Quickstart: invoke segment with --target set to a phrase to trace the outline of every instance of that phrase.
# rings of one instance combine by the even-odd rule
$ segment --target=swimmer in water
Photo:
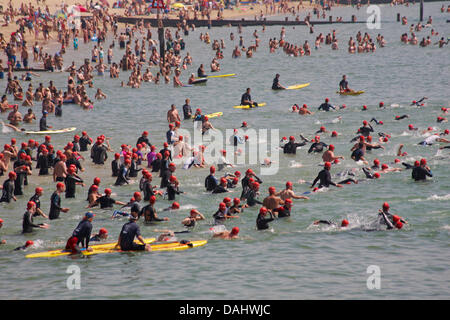
[[[238,238],[239,230],[240,232],[239,227],[233,227],[231,231],[226,230],[220,232],[214,233],[213,237],[216,238],[226,239],[227,240],[234,239]]]
[[[328,188],[331,185],[338,187],[342,187],[342,185],[332,182],[331,177],[330,171],[331,167],[331,163],[330,162],[326,162],[324,166],[324,169],[320,171],[318,175],[313,182],[310,188],[313,188],[317,182],[317,181],[321,181],[319,183],[319,188],[326,187]]]
[[[334,153],[335,146],[331,144],[328,146],[328,150],[324,152],[322,156],[322,160],[325,162],[333,162],[338,159],[344,159],[344,157],[342,156],[335,156]]]
[[[333,105],[329,104],[329,98],[326,98],[324,103],[321,104],[318,108],[318,110],[329,111],[331,110],[329,109],[333,109],[336,110],[336,109]]]
[[[181,223],[186,227],[191,228],[195,226],[196,222],[201,220],[205,220],[205,216],[195,209],[192,209],[188,218],[183,219]]]
[[[275,218],[272,212],[267,209],[265,206],[261,207],[258,215],[256,221],[256,225],[258,230],[265,230],[269,228],[269,222],[270,222],[276,219]],[[267,213],[269,213],[270,217],[266,218]]]
[[[305,199],[305,200],[309,199],[309,197],[300,195],[296,195],[293,190],[293,183],[289,181],[287,182],[286,183],[286,188],[283,190],[275,194],[278,196],[284,201],[285,201],[288,199]]]

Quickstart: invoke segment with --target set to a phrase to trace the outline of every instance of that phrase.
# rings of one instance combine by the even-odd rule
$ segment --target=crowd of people
[[[37,187],[25,205],[22,233],[32,233],[34,228],[51,229],[48,223],[35,224],[34,219],[59,219],[71,209],[63,205],[63,198],[79,198],[78,186],[85,187],[88,163],[110,167],[117,187],[130,184],[130,180],[139,180],[139,186],[129,199],[115,200],[110,188],[101,189],[101,177],[95,177],[86,194],[87,208],[99,207],[105,209],[121,206],[110,217],[129,217],[118,237],[118,246],[123,250],[150,250],[150,246],[144,242],[137,221],[152,225],[168,221],[169,217],[159,217],[155,204],[165,198],[173,203],[162,212],[179,209],[178,195],[190,192],[182,187],[175,174],[178,169],[209,168],[209,175],[205,177],[205,189],[212,194],[225,193],[241,188],[241,197],[224,197],[211,217],[218,226],[230,219],[237,219],[254,207],[260,207],[256,220],[256,229],[261,230],[268,229],[271,221],[290,216],[295,200],[308,200],[310,192],[295,194],[292,181],[286,181],[286,188],[278,192],[274,186],[267,187],[268,195],[260,200],[262,180],[249,167],[243,176],[239,170],[232,173],[222,172],[226,168],[233,167],[224,149],[217,164],[206,163],[204,155],[205,145],[193,148],[180,132],[183,121],[197,121],[203,135],[214,128],[206,115],[198,108],[193,115],[189,99],[185,100],[182,120],[174,104],[167,113],[168,129],[162,149],[150,141],[148,131],[143,131],[134,144],[122,143],[119,152],[115,152],[108,137],[100,134],[94,141],[85,130],[76,134],[63,146],[53,146],[51,135],[46,135],[42,141],[31,140],[20,142],[13,138],[0,154],[0,176],[5,175],[0,202],[22,202],[26,187],[36,174],[47,178],[50,184],[55,183],[55,190],[50,196],[48,216],[44,211],[40,199],[43,195],[43,188]],[[110,79],[117,79],[120,71],[130,73],[128,82],[121,85],[139,89],[142,82],[159,83],[161,76],[168,84],[172,73],[174,87],[183,86],[180,74],[195,62],[188,52],[183,59],[181,53],[187,46],[180,34],[190,29],[184,20],[173,33],[169,28],[165,31],[166,49],[164,59],[160,57],[157,48],[158,42],[153,39],[151,27],[141,22],[134,26],[125,25],[124,32],[120,33],[116,18],[105,9],[95,9],[91,19],[81,19],[81,30],[70,29],[64,17],[50,18],[48,7],[44,13],[40,10],[31,27],[26,18],[19,18],[19,29],[3,48],[7,56],[8,70],[6,90],[0,105],[2,113],[8,113],[8,127],[20,132],[21,123],[33,123],[37,119],[32,108],[35,102],[42,102],[40,132],[51,129],[46,120],[48,115],[62,116],[63,104],[77,104],[86,110],[94,108],[85,86],[94,87],[93,78],[104,74],[109,67]],[[301,135],[301,142],[297,142],[294,135],[281,140],[280,148],[287,158],[297,154],[297,148],[309,144],[308,154],[322,154],[320,163],[323,167],[309,186],[315,193],[331,186],[338,187],[371,179],[382,179],[382,175],[410,169],[412,180],[421,181],[434,176],[425,158],[410,164],[399,159],[407,155],[400,146],[394,165],[383,164],[376,158],[370,167],[366,152],[384,148],[391,138],[389,133],[377,131],[378,139],[373,138],[375,131],[370,122],[381,126],[383,122],[373,118],[355,129],[355,138],[351,140],[350,158],[365,166],[335,174],[339,182],[335,182],[331,173],[333,165],[337,165],[345,157],[334,155],[334,144],[322,142],[323,138],[336,140],[340,136],[335,130],[330,134],[323,125],[310,140]],[[63,56],[71,38],[74,50],[78,50],[78,37],[83,36],[84,43],[97,42],[89,57],[79,67],[74,63],[64,70],[68,73],[66,91],[58,90],[51,80],[46,88],[41,82],[35,91],[30,82],[24,95],[23,81],[30,81],[37,75],[28,71],[24,79],[18,78],[16,69],[28,66],[27,45],[23,36],[26,27],[30,30],[42,28],[45,42],[49,40],[48,22],[52,22],[62,49],[52,57],[41,48],[35,50],[36,62],[43,61],[46,71],[62,70]],[[106,239],[108,231],[101,227],[96,235],[92,235],[94,214],[89,210],[68,240],[65,248],[75,254],[89,248],[89,243]],[[363,231],[402,229],[407,220],[389,212],[389,204],[385,202],[377,216],[376,226]],[[308,43],[298,46],[284,42],[286,29],[282,27],[279,41],[272,39],[268,43],[271,52],[280,47],[289,55],[311,55],[311,49]],[[224,40],[212,40],[206,32],[200,35],[201,40],[210,45],[216,53],[210,65],[210,72],[220,71],[219,59],[223,59]],[[422,132],[425,139],[417,144],[428,145],[450,143],[444,136],[449,134],[448,128],[442,132],[431,127]],[[206,220],[209,214],[192,209],[188,217],[184,217],[180,223],[188,233],[200,220]],[[233,52],[233,58],[239,58],[242,49],[249,59],[259,46],[259,34],[254,30],[255,43],[245,48],[242,35]],[[375,45],[370,35],[357,32],[358,52],[375,52]],[[35,16],[36,8],[31,5],[21,5],[19,11],[10,7],[8,17]],[[317,50],[323,42],[337,50],[336,30],[332,30],[325,38],[321,33],[314,44]],[[221,229],[214,233],[214,237],[229,239],[237,238],[240,230],[236,225],[231,231]],[[335,225],[340,228],[351,228],[352,224],[345,219],[339,224],[326,220],[313,221],[314,225],[322,224]],[[344,109],[345,105],[336,108],[327,97],[317,112]],[[241,104],[254,107],[259,105],[251,99],[249,87],[242,96]],[[8,103],[8,95],[30,108],[24,117],[18,110],[20,105]],[[242,137],[236,128],[232,144],[253,143],[247,136]],[[313,116],[305,103],[301,109],[296,104],[292,111],[302,116]],[[124,54],[119,63],[114,62],[113,49],[116,41]],[[344,75],[339,87],[341,93],[349,90],[347,79]],[[272,89],[283,90],[279,74],[275,77]],[[97,88],[95,99],[107,99],[101,88]],[[105,55],[103,47],[111,33],[113,39]],[[411,104],[415,108],[424,108],[424,98]],[[168,231],[160,239],[174,239],[174,231]],[[443,108],[439,123],[446,122],[447,109]],[[204,66],[200,65],[197,77],[206,77]],[[384,36],[378,35],[376,40],[382,48],[385,44]],[[349,52],[356,50],[356,43],[350,37]],[[183,165],[176,165],[172,159],[183,159]],[[159,66],[159,71],[154,77],[150,70]],[[399,121],[409,117],[403,114],[395,119]],[[287,10],[287,2],[281,2],[281,7]],[[411,123],[407,130],[418,130]],[[160,177],[159,187],[152,181]],[[110,153],[114,153],[114,160],[108,161]],[[136,237],[142,243],[137,245],[133,242]],[[16,52],[21,52],[21,59],[17,60]],[[359,173],[364,174],[363,180],[356,177]],[[245,120],[240,128],[248,128]],[[381,101],[378,108],[387,108]],[[242,27],[238,27],[238,33],[242,34]],[[235,41],[232,32],[229,40]],[[6,222],[0,219],[0,227]]]

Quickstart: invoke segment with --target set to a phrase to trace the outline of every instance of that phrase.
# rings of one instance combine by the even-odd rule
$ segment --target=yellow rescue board
[[[150,245],[151,249],[150,253],[151,252],[164,251],[177,251],[184,250],[196,247],[203,246],[207,243],[207,240],[198,240],[196,241],[192,241],[191,240],[189,244],[182,244],[179,242],[175,242],[156,244]],[[95,252],[87,252],[83,254],[85,255],[89,255],[106,253],[123,252],[131,252],[129,251],[121,251],[120,249],[116,249],[112,248],[113,249],[107,249],[99,250]]]
[[[247,109],[256,108],[253,106],[244,105],[241,105],[237,106],[233,106],[233,108],[240,109]],[[267,106],[266,105],[266,103],[260,103],[256,106],[259,107]]]
[[[214,113],[205,115],[206,116],[210,119],[211,118],[218,117],[223,115],[223,112],[218,112]],[[192,116],[192,119],[196,118],[194,117],[196,116]]]
[[[359,95],[364,93],[366,91],[359,91],[345,92],[341,92],[337,91],[337,93],[339,93],[341,95]]]
[[[26,258],[50,258],[54,257],[67,256],[71,254],[71,253],[61,249],[59,250],[55,250],[37,253],[31,254],[26,255]],[[112,243],[108,243],[89,246],[94,250],[92,252],[82,251],[83,255],[94,254],[98,253],[104,250],[114,249],[114,248],[117,243],[118,242],[114,242]],[[147,238],[143,240],[147,243],[151,243],[155,241],[157,239],[153,238]],[[136,243],[140,243],[141,242],[135,241]]]
[[[302,84],[292,85],[285,88],[288,90],[295,90],[304,88],[310,85],[310,83],[304,83],[306,84]]]

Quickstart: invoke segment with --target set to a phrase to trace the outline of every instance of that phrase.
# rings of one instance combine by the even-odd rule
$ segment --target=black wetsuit
[[[107,149],[105,146],[96,144],[91,148],[92,159],[95,164],[104,164],[104,161],[106,161],[108,157],[107,154]]]
[[[318,110],[330,111],[330,108],[334,109],[336,108],[328,103],[322,103],[318,108]]]
[[[151,166],[152,168],[151,172],[160,172],[162,160],[157,158],[151,162]]]
[[[27,210],[23,216],[23,228],[22,233],[31,233],[33,230],[33,228],[38,228],[43,224],[38,225],[33,223],[33,214],[29,211]]]
[[[112,174],[113,177],[117,177],[119,175],[120,171],[120,165],[121,167],[120,159],[116,160],[116,159],[111,162]]]
[[[0,198],[0,202],[10,202],[14,195],[14,187],[15,185],[13,180],[8,179],[6,180],[5,180],[3,184],[2,197]]]
[[[100,204],[100,208],[103,209],[108,208],[112,208],[116,201],[113,199],[108,195],[104,195],[104,196],[98,198],[95,202],[95,204]]]
[[[50,204],[49,218],[50,220],[57,219],[58,219],[60,214],[61,208],[61,198],[59,194],[58,194],[56,190],[52,195],[50,199],[51,205]]]
[[[359,161],[364,156],[364,152],[362,148],[357,148],[359,149],[354,150],[351,155],[352,160],[354,158],[355,161]]]
[[[287,142],[283,147],[283,153],[286,154],[296,154],[296,150],[298,147],[306,145],[306,142],[297,143],[293,142]]]
[[[221,185],[217,185],[212,192],[213,194],[222,193],[228,192],[228,190]]]
[[[172,184],[168,184],[167,186],[167,190],[168,200],[171,201],[175,200],[176,194],[180,194],[181,192],[178,187],[175,188]]]
[[[66,162],[66,166],[69,167],[72,165],[76,165],[74,166],[78,169],[76,170],[81,170],[83,169],[79,160],[75,159],[76,158],[73,157],[69,158]]]
[[[273,81],[272,88],[274,90],[280,90],[282,89],[279,83],[279,79],[275,77]]]
[[[136,143],[136,145],[141,144],[143,142],[145,142],[148,147],[150,148],[152,146],[150,142],[147,137],[143,136],[142,136],[140,137],[139,137]]]
[[[83,180],[77,176],[68,174],[65,179],[66,190],[65,197],[68,198],[75,198],[76,188],[76,183],[83,183]]]
[[[241,180],[242,190],[243,188],[241,195],[241,199],[246,197],[245,196],[245,195],[248,191],[250,189],[249,182],[250,177],[246,176]],[[256,176],[253,176],[253,179],[260,184],[262,183],[262,180]]]
[[[161,181],[160,188],[165,188],[170,184],[170,180],[169,180],[172,175],[172,172],[168,169],[166,169],[162,172],[161,177]]]
[[[248,206],[253,206],[257,204],[263,204],[262,202],[256,199],[257,195],[257,191],[256,191],[252,189],[248,189],[246,193],[243,196],[247,201]]]
[[[145,180],[142,187],[142,191],[144,192],[144,201],[149,201],[151,197],[155,195],[153,188],[150,181],[146,180]]]
[[[432,172],[423,167],[419,166],[418,167],[414,167],[412,171],[412,178],[416,181],[426,180],[426,176],[433,177]]]
[[[38,158],[37,164],[36,168],[39,169],[39,175],[48,175],[49,173],[50,162],[49,161],[48,155],[41,154]]]
[[[129,171],[129,177],[137,177],[139,172],[139,171],[143,170],[138,168],[138,163],[137,165],[136,161],[132,160],[131,163],[131,165]]]
[[[270,211],[268,212],[270,216],[269,218],[264,217],[262,213],[258,214],[256,221],[257,229],[260,230],[264,230],[269,228],[269,222],[273,221],[275,219]]]
[[[318,152],[323,152],[323,148],[326,147],[328,147],[328,145],[322,142],[314,142],[311,146],[309,150],[308,149],[308,153],[315,152],[320,153]]]
[[[214,175],[210,174],[205,179],[205,185],[206,191],[212,191],[216,188],[218,184],[218,180],[217,179]]]
[[[241,105],[248,105],[256,107],[257,105],[257,103],[255,102],[253,102],[253,105],[247,102],[244,101],[250,101],[252,100],[250,94],[246,93],[244,93],[241,98]]]
[[[36,211],[33,216],[36,217],[34,216],[39,216],[38,212],[37,214],[37,209],[40,209],[40,196],[38,194],[34,194],[29,200],[29,201],[33,201],[35,203],[36,207]]]
[[[14,195],[23,195],[23,192],[22,187],[24,184],[25,179],[28,173],[20,171],[16,171],[17,177],[15,181],[14,182]],[[25,162],[21,160],[18,160],[14,162],[14,169],[21,167],[26,164]]]
[[[188,104],[184,104],[186,105],[183,105],[183,109],[184,119],[185,120],[191,119],[192,112],[192,108]]]
[[[226,220],[226,216],[227,216],[226,212],[227,211],[223,212],[219,210],[213,214],[213,218],[215,219],[215,224],[219,224],[224,222]]]
[[[158,218],[155,215],[155,211],[153,207],[154,206],[150,204],[146,206],[141,210],[141,215],[145,216],[144,217],[144,221],[147,223],[157,222],[164,221],[164,219]]]
[[[79,141],[80,148],[80,152],[88,151],[88,145],[91,145],[91,142],[89,138],[86,138],[82,136]]]
[[[139,244],[134,243],[135,236],[136,237],[141,236],[140,230],[139,226],[134,222],[136,221],[131,220],[122,227],[120,234],[120,247],[122,251],[139,250],[145,250],[145,245]]]
[[[115,184],[115,186],[120,186],[126,184],[124,183],[129,184],[128,177],[130,170],[124,165],[123,164],[120,168],[118,177],[117,178]]]
[[[281,206],[281,207],[273,209],[273,212],[277,212],[278,214],[278,218],[287,217],[289,217],[291,212],[291,210],[285,206]]]
[[[92,223],[88,220],[83,219],[78,225],[74,231],[73,232],[72,237],[76,237],[78,240],[77,245],[82,244],[80,245],[84,248],[88,248],[89,242],[91,237],[92,227]]]
[[[47,131],[49,127],[47,125],[47,118],[43,116],[40,120],[40,124],[39,125],[40,131]]]
[[[168,148],[164,148],[159,151],[159,152],[163,157],[164,160],[164,154],[166,150],[167,152],[168,150],[169,154],[168,160],[171,161],[172,161],[172,157],[171,150],[169,150]]]
[[[366,137],[370,135],[371,132],[374,132],[374,129],[373,128],[369,123],[368,126],[364,126],[359,128],[358,130],[358,134],[359,133],[364,136]]]
[[[324,169],[320,171],[318,175],[313,182],[312,186],[313,186],[317,183],[316,182],[320,180],[319,184],[319,188],[325,187],[329,187],[331,185],[336,186],[336,184],[335,183],[331,181],[331,175],[329,171],[330,170]]]

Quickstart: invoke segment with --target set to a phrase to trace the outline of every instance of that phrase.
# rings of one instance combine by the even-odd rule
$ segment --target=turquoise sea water
[[[181,230],[180,221],[195,207],[209,219],[200,223],[193,232],[184,238],[210,240],[205,247],[178,252],[97,255],[88,258],[24,259],[25,254],[62,247],[85,212],[87,188],[77,187],[77,198],[62,201],[71,210],[56,221],[50,221],[51,227],[26,236],[21,235],[21,217],[36,185],[43,186],[42,207],[47,211],[54,184],[47,179],[33,175],[23,197],[15,203],[0,205],[0,217],[5,220],[0,236],[9,242],[0,247],[0,299],[66,299],[73,298],[148,299],[378,299],[449,298],[448,279],[450,213],[449,150],[438,151],[438,146],[425,147],[417,145],[424,137],[406,130],[410,122],[422,130],[431,125],[441,132],[449,127],[448,123],[435,123],[441,107],[449,107],[449,48],[411,46],[400,43],[400,35],[409,31],[409,25],[418,21],[418,5],[409,8],[381,6],[381,30],[368,30],[365,24],[317,25],[312,36],[306,27],[286,27],[286,41],[298,44],[307,40],[313,46],[315,36],[336,29],[340,47],[337,52],[324,45],[309,57],[289,57],[280,50],[273,54],[268,53],[268,39],[279,36],[281,27],[257,28],[262,43],[252,59],[231,59],[232,50],[239,40],[237,28],[198,29],[185,38],[187,51],[194,57],[194,64],[182,75],[182,82],[202,63],[208,66],[214,54],[210,46],[199,41],[199,33],[208,31],[212,39],[224,39],[226,44],[220,74],[237,73],[235,78],[210,79],[205,87],[175,88],[171,85],[144,83],[140,89],[121,88],[119,80],[95,77],[95,88],[102,88],[109,99],[96,103],[93,111],[83,111],[77,106],[65,104],[62,118],[49,117],[48,122],[56,128],[77,127],[77,133],[86,130],[94,138],[102,133],[111,138],[111,145],[116,150],[124,143],[133,144],[144,129],[150,132],[150,141],[160,147],[165,140],[166,113],[173,102],[180,111],[186,97],[190,98],[192,107],[201,107],[204,114],[221,111],[225,116],[213,119],[212,124],[219,130],[233,129],[246,120],[253,129],[279,129],[279,137],[302,134],[310,137],[322,125],[341,134],[334,140],[322,134],[322,141],[336,145],[335,153],[347,158],[331,170],[333,174],[350,168],[361,167],[350,159],[350,140],[363,121],[373,117],[384,122],[384,126],[374,126],[376,132],[390,133],[392,137],[385,150],[375,150],[367,154],[368,161],[378,158],[384,163],[392,164],[399,144],[404,144],[408,155],[405,160],[410,163],[426,157],[435,177],[426,183],[413,183],[409,171],[385,174],[378,181],[367,181],[312,195],[309,201],[295,200],[291,218],[273,221],[269,231],[255,231],[257,208],[245,210],[240,219],[226,222],[226,228],[241,227],[240,239],[232,241],[209,239],[210,218],[225,195],[208,195],[202,185],[209,170],[177,170],[176,174],[185,193],[176,200],[183,206],[176,212],[160,212],[160,216],[169,216],[171,220],[156,227],[140,226],[145,237],[156,236],[155,228]],[[320,155],[307,154],[307,147],[302,147],[295,156],[280,155],[278,174],[262,177],[261,200],[271,184],[281,190],[287,180],[294,181],[294,190],[298,194],[309,190],[309,185],[298,180],[312,181],[319,171]],[[87,169],[81,176],[89,186],[94,176],[102,177],[101,188],[111,187],[117,200],[126,201],[138,187],[137,182],[121,187],[114,187],[115,178],[110,177],[109,159],[105,166],[95,166],[87,159],[84,164]],[[373,221],[383,201],[388,201],[393,211],[408,220],[409,225],[398,231],[363,232],[358,228]],[[348,55],[346,42],[359,31],[369,33],[374,39],[379,32],[387,39],[387,46],[372,53]],[[347,104],[347,109],[304,117],[289,113],[293,103],[307,104],[314,112],[326,96],[333,105]],[[440,12],[441,3],[432,3],[425,6],[425,17],[433,16],[433,28],[440,33],[433,41],[450,33],[449,14]],[[106,226],[112,240],[116,239],[124,221],[110,221],[111,211],[95,209],[94,231]],[[266,107],[253,110],[234,109],[246,87],[251,87],[254,100],[268,103]],[[352,226],[349,230],[310,227],[315,219],[332,219],[339,221],[346,217]],[[347,74],[351,88],[367,91],[362,96],[341,97],[335,93],[342,74]],[[281,73],[281,83],[287,85],[312,82],[308,88],[275,93],[270,88],[275,73]],[[67,268],[73,264],[81,268],[81,290],[67,290]],[[366,284],[369,265],[378,265],[381,271],[381,290],[369,290]],[[43,74],[33,82],[33,86],[53,80],[58,87],[65,88],[67,73]],[[66,66],[74,59],[79,65],[94,45],[81,45],[77,54],[70,50],[64,57]],[[361,20],[368,19],[364,9],[341,9],[332,10],[332,16],[343,16],[346,21],[353,13]],[[39,245],[25,253],[10,251],[31,238]],[[53,145],[61,148],[72,138],[71,134],[53,135]],[[30,138],[16,133],[1,133],[0,146],[14,137],[19,141]],[[245,46],[253,41],[254,28],[242,28]],[[425,108],[410,107],[410,102],[424,96],[429,98]],[[408,17],[408,27],[396,22],[397,11]],[[161,210],[171,204],[166,200],[158,200],[156,207]],[[431,32],[429,27],[416,34],[420,40]],[[118,61],[123,54],[115,44],[114,61]],[[394,121],[394,116],[408,113],[409,119]],[[241,187],[226,196],[237,197],[241,191]],[[230,31],[237,35],[234,43],[229,40]],[[383,100],[387,108],[381,111],[377,106]],[[237,169],[243,172],[250,166],[240,164]],[[183,122],[183,127],[192,131],[190,122]],[[129,73],[121,73],[120,80],[126,81]],[[370,111],[360,112],[365,103]],[[39,104],[34,108],[37,115],[41,109]],[[342,122],[331,121],[341,115]],[[90,88],[89,95],[93,98],[95,91]],[[252,168],[259,174],[258,165]]]

